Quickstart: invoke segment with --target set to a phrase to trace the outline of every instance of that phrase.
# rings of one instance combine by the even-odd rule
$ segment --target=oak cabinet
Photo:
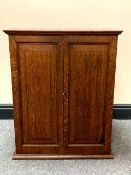
[[[116,60],[117,42],[117,38],[121,31],[38,31],[5,30],[9,37],[10,52],[11,64],[14,110],[15,137],[16,145],[16,150],[13,157],[15,159],[44,159],[89,158],[112,158],[111,149],[112,110]]]

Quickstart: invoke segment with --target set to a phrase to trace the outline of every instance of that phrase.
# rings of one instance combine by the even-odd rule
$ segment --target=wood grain
[[[36,35],[34,36],[38,35],[36,36],[41,35],[55,35],[53,36],[59,35],[63,35],[61,36],[66,35],[116,35],[116,36],[122,33],[122,31],[121,30],[117,31],[119,30],[89,30],[85,31],[87,30],[83,31],[79,30],[80,31],[74,31],[70,30],[69,32],[69,30],[65,31],[58,31],[60,30],[53,31],[49,30],[51,31],[41,30],[43,29],[39,30],[32,30],[28,29],[24,30],[18,29],[20,30],[16,29],[18,30],[13,29],[15,30],[5,30],[3,31],[9,35]]]
[[[122,31],[28,31],[5,30],[9,35],[10,48],[11,68],[13,93],[14,113],[15,133],[16,151],[12,159],[62,159],[85,158],[112,158],[111,151],[112,112],[114,90],[115,74],[116,61],[117,43],[117,37]]]
[[[13,160],[48,160],[48,159],[52,160],[56,159],[55,160],[59,159],[58,160],[70,159],[68,160],[75,159],[112,159],[114,158],[111,154],[107,155],[109,154],[105,155],[107,154],[103,155],[48,155],[34,154],[36,155],[32,154],[18,154],[14,153],[13,156]]]
[[[68,46],[70,47],[69,52],[70,55],[69,60],[69,87],[69,132],[70,134],[69,143],[92,143],[97,144],[103,142],[103,122],[104,100],[105,89],[106,75],[106,68],[108,52],[108,45],[97,45],[92,43],[92,45],[85,44],[81,44],[83,43],[75,45],[75,44]]]
[[[45,144],[42,149],[42,152],[49,153],[55,153],[53,152],[61,153],[63,140],[63,112],[62,108],[63,96],[62,97],[63,90],[62,65],[63,67],[62,56],[62,52],[61,38],[54,37],[51,39],[47,37],[43,38],[43,42],[37,43],[30,40],[22,42],[19,42],[17,37],[12,39],[11,38],[14,47],[12,49],[12,44],[9,46],[14,54],[11,58],[11,61],[17,66],[12,71],[12,78],[14,82],[13,84],[15,87],[14,97],[15,103],[18,102],[14,107],[14,115],[18,110],[19,112],[15,118],[15,127],[17,136],[16,137],[16,144],[20,145],[20,149],[16,149],[16,153],[22,153],[20,152],[29,153],[37,153],[41,152],[41,146],[39,149],[38,145],[41,145]],[[18,80],[16,83],[16,77]],[[17,92],[20,95],[16,95]],[[38,39],[35,37],[36,41]],[[11,66],[14,68],[14,65]]]

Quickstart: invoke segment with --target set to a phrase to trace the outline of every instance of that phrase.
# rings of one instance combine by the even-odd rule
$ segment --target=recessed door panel
[[[103,119],[104,105],[105,83],[106,77],[105,77],[108,48],[106,45],[94,45],[96,44],[88,45],[84,45],[80,44],[76,45],[74,44],[69,46],[69,55],[70,53],[69,62],[69,131],[70,135],[69,139],[69,143],[76,143],[95,144],[99,144],[102,142],[103,132]]]
[[[59,43],[53,42],[45,42],[40,43],[18,43],[18,54],[19,76],[20,89],[21,103],[21,115],[22,125],[23,143],[23,148],[29,144],[31,146],[35,145],[39,145],[46,144],[42,147],[51,146],[58,146],[62,145],[62,131],[63,133],[62,126],[62,116],[61,112],[62,106],[61,102],[63,97],[62,94],[63,90],[62,82],[63,84],[62,77],[62,67],[61,46]],[[48,152],[48,150],[45,151]]]

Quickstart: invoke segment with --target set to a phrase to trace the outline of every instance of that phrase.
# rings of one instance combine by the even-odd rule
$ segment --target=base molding
[[[55,160],[70,159],[112,159],[114,158],[112,154],[102,155],[52,155],[36,154],[18,154],[14,153],[12,159],[15,160]]]
[[[131,119],[131,104],[115,104],[113,107],[113,118],[116,119],[121,119],[124,120],[122,119],[126,120]]]

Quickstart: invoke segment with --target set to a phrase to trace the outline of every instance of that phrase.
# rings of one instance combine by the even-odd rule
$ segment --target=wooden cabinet
[[[37,31],[21,31],[8,30],[4,31],[9,35],[12,79],[13,92],[14,114],[16,148],[16,149],[13,159],[39,159],[94,158],[112,158],[111,149],[112,108],[113,102],[114,83],[117,45],[117,38],[121,31]]]

